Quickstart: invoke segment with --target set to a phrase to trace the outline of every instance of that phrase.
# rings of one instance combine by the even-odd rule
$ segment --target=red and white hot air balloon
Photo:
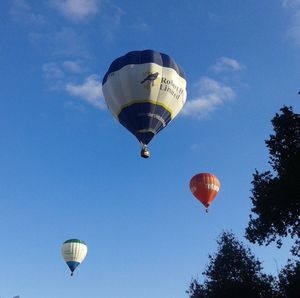
[[[190,189],[193,194],[206,208],[207,209],[210,205],[218,193],[220,189],[220,182],[216,176],[210,173],[199,173],[192,177],[190,181]]]

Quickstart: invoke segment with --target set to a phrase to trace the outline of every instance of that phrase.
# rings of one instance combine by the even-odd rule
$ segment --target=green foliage
[[[300,261],[294,262],[289,261],[287,265],[283,268],[279,274],[278,291],[278,297],[281,298],[299,298],[300,294]]]
[[[264,244],[269,245],[272,241],[276,241],[279,248],[282,243],[282,237],[290,236],[296,239],[295,245],[292,251],[294,255],[299,255],[300,217],[300,115],[294,113],[291,107],[283,107],[280,114],[276,114],[272,121],[274,131],[274,135],[270,135],[270,139],[265,141],[269,150],[270,158],[269,162],[274,172],[268,171],[260,173],[256,170],[253,176],[252,186],[253,186],[251,199],[254,207],[250,210],[256,215],[250,214],[250,221],[246,230],[246,238],[253,243]]]
[[[253,175],[251,200],[253,205],[249,223],[246,229],[246,238],[252,242],[261,245],[276,241],[277,245],[281,246],[283,237],[290,236],[296,240],[291,252],[296,256],[300,256],[300,115],[294,113],[291,107],[283,107],[280,111],[272,120],[274,134],[265,142],[269,152],[269,163],[273,171],[266,171],[261,173],[256,170]],[[205,282],[201,283],[195,279],[191,283],[187,292],[191,298],[260,298],[300,298],[300,261],[288,261],[287,265],[280,271],[277,279],[269,275],[263,274],[261,263],[253,254],[236,239],[232,233],[223,232],[218,241],[218,252],[214,255],[209,255],[209,263],[203,273]]]
[[[190,295],[190,298],[227,298],[241,298],[239,297],[247,298],[274,297],[273,285],[274,279],[273,277],[262,273],[262,267],[260,261],[256,259],[249,249],[245,247],[236,239],[232,233],[223,232],[218,241],[218,252],[214,255],[209,255],[209,263],[206,269],[203,273],[205,277],[204,283],[200,284],[197,280],[193,280],[187,293]]]

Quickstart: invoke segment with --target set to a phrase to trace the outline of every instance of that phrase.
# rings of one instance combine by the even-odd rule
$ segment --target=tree
[[[246,238],[253,243],[264,244],[268,245],[275,240],[280,248],[282,244],[282,237],[290,236],[296,240],[291,253],[300,256],[300,244],[299,240],[300,232],[300,115],[293,112],[292,108],[283,106],[280,114],[276,114],[272,121],[273,128],[275,133],[265,142],[269,150],[270,158],[269,163],[273,170],[260,173],[256,170],[253,176],[252,186],[253,185],[251,198],[253,206],[251,210],[256,216],[250,215],[250,220],[246,232]]]
[[[244,245],[238,241],[232,233],[227,232],[223,232],[217,242],[218,244],[218,252],[214,255],[209,255],[209,263],[206,269],[203,273],[205,277],[204,283],[200,284],[197,280],[193,280],[188,291],[187,292],[191,298],[245,298],[274,297],[273,285],[274,279],[273,277],[262,273],[262,269],[261,262],[251,253],[249,248],[244,247]]]
[[[281,298],[297,298],[299,297],[300,289],[300,262],[298,261],[295,262],[289,261],[287,265],[280,271],[278,278],[279,278],[278,287],[278,297]]]

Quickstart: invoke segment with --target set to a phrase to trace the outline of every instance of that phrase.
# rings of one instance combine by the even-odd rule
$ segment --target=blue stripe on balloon
[[[69,261],[67,262],[66,262],[69,267],[72,273],[80,263],[75,261]]]
[[[181,67],[177,64],[175,62],[171,57],[165,54],[161,53],[151,50],[144,50],[142,51],[132,51],[123,56],[116,59],[112,62],[107,72],[104,76],[102,83],[103,86],[107,80],[108,75],[113,72],[117,71],[127,65],[136,64],[154,63],[164,67],[173,68],[181,77],[185,79],[185,75]]]
[[[134,134],[139,141],[146,145],[150,142],[152,138],[170,122],[171,118],[171,114],[162,106],[150,103],[135,103],[131,105],[124,108],[119,114],[118,118],[120,123],[125,127],[133,134]]]

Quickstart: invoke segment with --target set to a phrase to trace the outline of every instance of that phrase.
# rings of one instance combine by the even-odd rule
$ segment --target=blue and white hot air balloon
[[[66,241],[63,244],[61,249],[62,255],[64,259],[71,271],[71,276],[73,276],[73,272],[77,267],[85,258],[87,254],[87,246],[84,241],[77,239],[70,239]]]
[[[120,57],[113,61],[103,79],[102,84],[103,94],[109,109],[116,119],[136,137],[142,146],[141,156],[146,158],[150,156],[147,146],[154,136],[167,126],[170,121],[178,114],[184,105],[187,97],[185,76],[180,66],[168,55],[150,50],[144,50],[142,51],[132,51]]]

